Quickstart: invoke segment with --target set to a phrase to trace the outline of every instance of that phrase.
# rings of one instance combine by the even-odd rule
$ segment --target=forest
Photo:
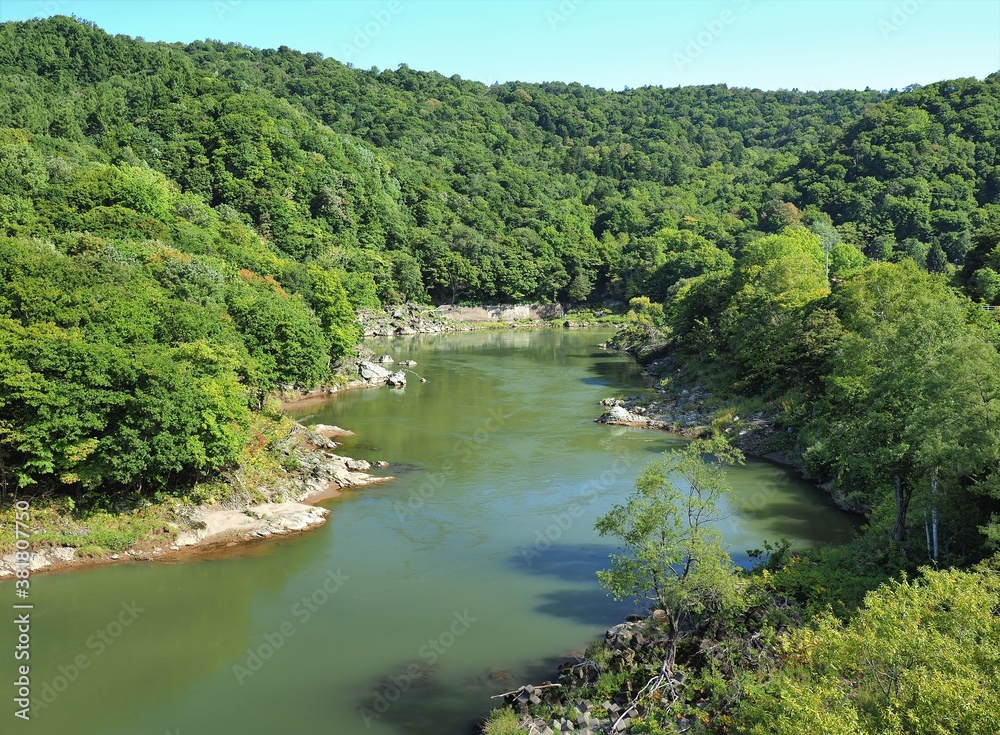
[[[573,84],[485,84],[408,69],[359,71],[322,55],[203,41],[186,46],[114,36],[79,18],[55,17],[0,25],[0,212],[3,421],[0,451],[3,486],[147,493],[170,489],[235,461],[266,395],[278,385],[319,385],[358,338],[352,310],[409,301],[623,303],[640,295],[671,306],[685,340],[721,340],[736,354],[734,384],[815,390],[826,368],[824,351],[845,327],[821,296],[828,282],[872,261],[895,283],[926,283],[991,304],[1000,292],[1000,261],[991,230],[1000,220],[1000,74],[897,91],[768,92],[715,86],[611,92]],[[747,269],[777,256],[789,272],[747,279]],[[754,365],[753,351],[768,355],[777,341],[785,354],[771,365]],[[818,329],[807,355],[791,332]],[[796,307],[775,331],[773,307]],[[738,345],[716,330],[714,318],[743,339]],[[781,290],[774,304],[764,303],[768,288]]]
[[[270,397],[278,390],[327,384],[361,338],[354,311],[400,304],[557,302],[628,309],[621,343],[668,355],[723,398],[770,410],[780,428],[772,448],[800,458],[805,473],[868,518],[867,530],[852,547],[830,550],[769,582],[819,621],[786,639],[780,660],[796,662],[755,687],[742,714],[747,732],[772,718],[798,732],[971,732],[893,720],[872,703],[918,685],[899,672],[851,670],[851,651],[906,603],[930,621],[945,603],[968,611],[970,627],[956,633],[954,617],[940,620],[941,635],[974,636],[983,656],[949,648],[927,671],[969,674],[934,707],[959,709],[1000,673],[996,610],[984,618],[980,605],[999,605],[994,570],[981,566],[1000,541],[1000,327],[990,306],[1000,304],[1000,73],[887,91],[765,91],[720,85],[611,91],[574,84],[482,83],[407,68],[361,70],[315,53],[202,41],[183,46],[110,35],[86,20],[59,17],[0,25],[0,485],[5,503],[21,494],[63,498],[73,506],[116,509],[147,499],[186,495],[201,481],[232,471],[273,434],[280,420]],[[921,564],[966,569],[909,582]],[[795,690],[800,710],[779,694]]]

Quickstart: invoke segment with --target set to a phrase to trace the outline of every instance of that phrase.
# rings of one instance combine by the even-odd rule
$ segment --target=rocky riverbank
[[[517,715],[519,732],[529,735],[552,735],[571,731],[580,735],[616,735],[629,732],[634,720],[639,723],[649,712],[647,705],[652,701],[662,704],[678,700],[684,687],[685,674],[667,671],[664,662],[669,643],[663,610],[656,610],[648,617],[631,615],[622,623],[609,628],[603,638],[594,642],[583,655],[559,665],[557,681],[533,685],[526,685],[503,695],[504,704]],[[694,724],[693,719],[681,716],[672,721],[680,733]],[[700,652],[711,643],[711,636],[706,636],[691,650]],[[699,702],[691,702],[691,709],[698,712]]]
[[[385,311],[369,310],[360,310],[357,315],[363,330],[363,337],[384,337],[457,331],[463,330],[463,326],[432,307],[413,304],[404,304],[389,308]]]
[[[337,427],[318,425],[310,429],[296,423],[275,450],[286,458],[272,482],[255,492],[256,500],[248,494],[234,493],[229,500],[221,505],[189,505],[175,501],[171,514],[175,520],[153,539],[143,539],[122,552],[98,556],[78,556],[76,547],[64,546],[29,551],[25,565],[32,572],[63,570],[68,567],[117,561],[167,559],[196,550],[204,550],[306,530],[324,523],[330,511],[312,504],[339,495],[342,490],[392,480],[390,476],[371,475],[372,464],[340,455],[333,451],[338,445],[332,438],[351,433]],[[12,552],[0,558],[0,578],[12,576],[19,565],[17,556]],[[44,533],[45,528],[34,528],[34,535]]]
[[[438,307],[404,303],[384,311],[362,310],[357,313],[365,337],[386,337],[490,329],[553,327],[579,328],[617,324],[622,317],[610,308],[570,310],[559,304],[500,305],[466,306],[443,305]]]
[[[602,423],[664,430],[688,438],[698,438],[709,434],[716,430],[731,436],[736,444],[747,456],[758,456],[785,464],[796,465],[794,458],[784,451],[787,440],[781,430],[776,411],[758,410],[747,416],[729,409],[696,382],[687,384],[681,371],[676,368],[670,357],[648,362],[643,368],[645,373],[660,379],[655,396],[643,395],[604,398],[600,403],[606,410],[596,421]]]

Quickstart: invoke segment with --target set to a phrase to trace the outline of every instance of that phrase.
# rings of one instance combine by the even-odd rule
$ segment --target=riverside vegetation
[[[669,389],[697,383],[721,403],[714,427],[723,435],[760,413],[776,428],[767,441],[868,518],[867,530],[851,545],[800,556],[773,539],[759,570],[746,575],[722,563],[712,567],[712,584],[682,616],[659,594],[648,634],[662,685],[630,726],[635,731],[990,732],[998,683],[996,572],[988,560],[999,540],[1000,335],[990,306],[1000,298],[1000,74],[891,91],[770,92],[714,86],[610,92],[574,84],[483,84],[408,68],[357,70],[321,55],[219,43],[167,44],[109,35],[78,18],[0,24],[0,489],[7,519],[14,498],[32,497],[39,512],[91,523],[76,543],[107,551],[164,524],[161,510],[176,501],[223,502],[244,479],[266,483],[284,460],[276,450],[291,430],[270,395],[331,383],[361,336],[354,312],[407,302],[631,302],[620,343],[648,359],[670,356]],[[645,677],[640,669],[603,667],[594,685],[608,699]],[[645,537],[624,520],[605,526],[634,550]],[[664,536],[659,574],[667,574],[673,541]],[[672,482],[664,476],[638,489],[641,495]],[[3,523],[0,547],[11,547],[11,524]],[[644,529],[660,534],[669,514]]]

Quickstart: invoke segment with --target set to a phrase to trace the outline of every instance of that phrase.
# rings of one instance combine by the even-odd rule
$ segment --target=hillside
[[[182,46],[109,35],[84,20],[58,17],[0,25],[0,320],[4,482],[77,494],[96,488],[144,493],[184,486],[239,461],[268,393],[277,386],[321,384],[358,337],[352,309],[406,301],[621,301],[644,294],[659,302],[701,275],[730,270],[762,237],[803,225],[843,258],[912,259],[921,268],[945,273],[960,265],[978,230],[1000,219],[1000,77],[954,80],[901,92],[771,92],[715,86],[614,92],[568,84],[483,84],[409,69],[361,71],[314,53],[257,49],[208,41]],[[993,296],[991,252],[991,240],[976,251],[979,296]]]

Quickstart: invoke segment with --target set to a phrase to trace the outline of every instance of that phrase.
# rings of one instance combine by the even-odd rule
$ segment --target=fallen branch
[[[491,696],[491,698],[499,698],[522,693],[530,688],[531,692],[527,692],[528,694],[536,690],[554,687],[562,687],[561,683],[554,683],[556,684],[532,685],[524,685],[515,690],[501,694]]]

